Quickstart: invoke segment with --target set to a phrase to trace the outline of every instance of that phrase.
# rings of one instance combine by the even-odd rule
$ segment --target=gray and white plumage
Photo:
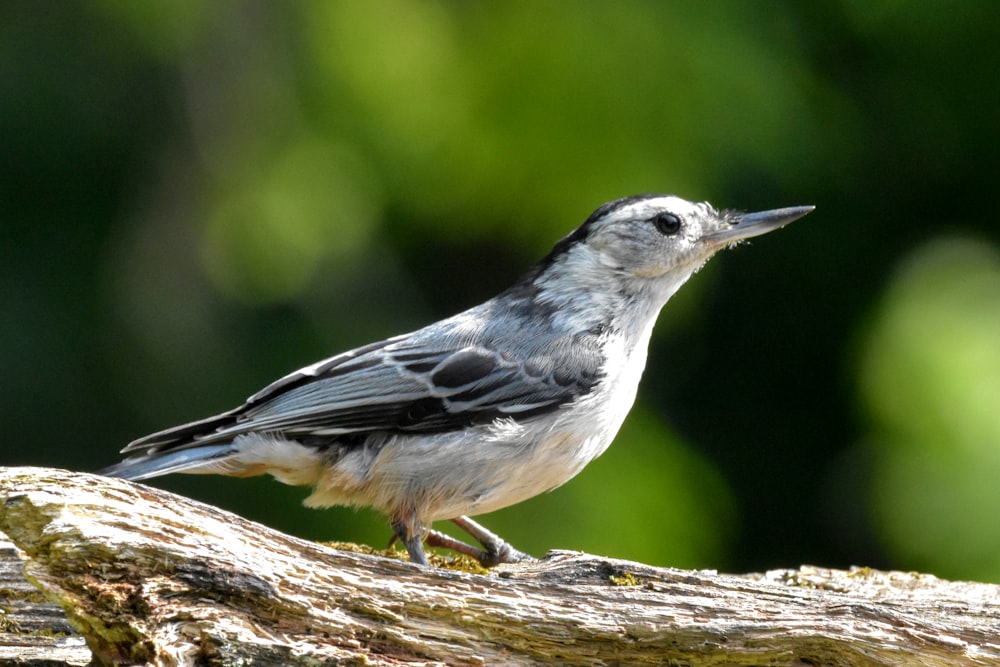
[[[488,563],[524,557],[467,517],[514,504],[563,484],[608,447],[631,407],[645,363],[647,344],[659,311],[676,290],[720,248],[780,227],[808,213],[813,207],[798,207],[751,214],[723,211],[668,195],[644,195],[606,202],[508,290],[478,306],[413,332],[351,350],[301,369],[269,385],[232,411],[140,438],[123,449],[126,460],[101,472],[135,481],[174,472],[247,476],[267,473],[288,484],[314,486],[305,504],[316,508],[337,505],[371,506],[385,513],[415,562],[425,563],[422,540],[472,552]],[[430,530],[432,521],[453,519],[484,544],[484,553]]]

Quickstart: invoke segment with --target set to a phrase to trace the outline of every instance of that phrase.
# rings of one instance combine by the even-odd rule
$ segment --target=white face
[[[712,234],[731,229],[738,219],[721,214],[707,203],[694,203],[672,196],[661,196],[636,200],[613,210],[593,223],[586,240],[587,245],[598,254],[601,262],[635,278],[657,279],[668,272],[694,271],[726,243],[712,238]]]
[[[537,284],[544,287],[547,300],[577,301],[584,295],[595,312],[617,311],[621,295],[646,295],[640,301],[654,311],[663,305],[677,289],[717,251],[744,239],[769,232],[807,214],[814,207],[802,206],[751,213],[717,210],[707,203],[693,203],[672,195],[646,195],[615,200],[600,207],[576,230],[559,242],[545,262]]]

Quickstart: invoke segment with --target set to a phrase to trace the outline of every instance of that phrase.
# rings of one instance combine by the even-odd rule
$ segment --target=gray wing
[[[249,432],[279,432],[292,438],[329,438],[378,431],[420,433],[450,431],[502,417],[524,419],[550,411],[590,391],[601,377],[602,357],[601,332],[590,332],[561,336],[518,336],[525,343],[514,348],[493,336],[467,337],[431,328],[353,350],[304,368],[281,379],[254,395],[240,408],[218,416],[151,435],[131,443],[123,452],[159,451],[228,440]]]

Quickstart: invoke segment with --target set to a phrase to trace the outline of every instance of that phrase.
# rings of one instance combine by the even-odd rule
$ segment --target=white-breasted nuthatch
[[[506,507],[562,485],[608,447],[632,405],[644,366],[652,327],[666,301],[719,249],[783,226],[809,213],[815,207],[801,206],[754,213],[724,211],[664,194],[622,198],[602,205],[509,289],[480,305],[416,331],[360,347],[300,369],[267,386],[234,410],[140,438],[121,450],[128,457],[102,473],[135,481],[175,472],[248,476],[268,473],[284,483],[314,487],[305,504],[314,508],[335,505],[370,506],[384,512],[414,562],[427,564],[422,542],[471,554],[487,565],[528,557],[466,517]],[[430,529],[433,520],[452,520],[484,545],[482,550]]]

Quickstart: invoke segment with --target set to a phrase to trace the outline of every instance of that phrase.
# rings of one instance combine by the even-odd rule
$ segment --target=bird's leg
[[[468,554],[477,558],[484,567],[491,567],[501,563],[512,563],[527,560],[534,560],[531,556],[516,549],[497,535],[466,516],[461,516],[453,519],[453,523],[465,531],[483,546],[485,550],[480,550],[460,542],[466,548],[478,553]],[[462,553],[469,553],[458,549],[454,549]]]
[[[430,566],[424,553],[422,544],[424,537],[423,530],[418,528],[413,521],[407,521],[400,519],[392,519],[391,526],[396,536],[405,546],[409,555],[411,562],[426,566]]]
[[[532,557],[514,548],[504,540],[481,525],[465,516],[461,516],[451,520],[480,543],[483,549],[476,547],[433,529],[424,529],[413,520],[393,519],[391,523],[395,536],[392,540],[398,539],[406,546],[411,562],[429,566],[423,548],[423,542],[432,547],[444,548],[476,559],[485,567],[492,567],[502,563],[510,563],[533,559]]]
[[[528,556],[511,548],[508,544],[500,540],[501,544],[496,552],[492,551],[488,546],[486,550],[466,543],[451,536],[436,530],[427,530],[425,542],[429,546],[443,548],[474,558],[484,567],[492,567],[503,562],[514,562],[528,558]],[[502,556],[501,552],[521,554],[522,558],[511,558]]]
[[[470,545],[439,531],[432,529],[425,529],[423,541],[429,546],[446,549],[474,558],[481,561],[486,555],[482,549]],[[391,548],[396,541],[403,539],[395,532],[388,545]]]
[[[429,529],[426,533],[425,541],[428,546],[447,549],[474,558],[482,563],[486,553],[481,549],[466,543],[451,536],[436,530]]]

